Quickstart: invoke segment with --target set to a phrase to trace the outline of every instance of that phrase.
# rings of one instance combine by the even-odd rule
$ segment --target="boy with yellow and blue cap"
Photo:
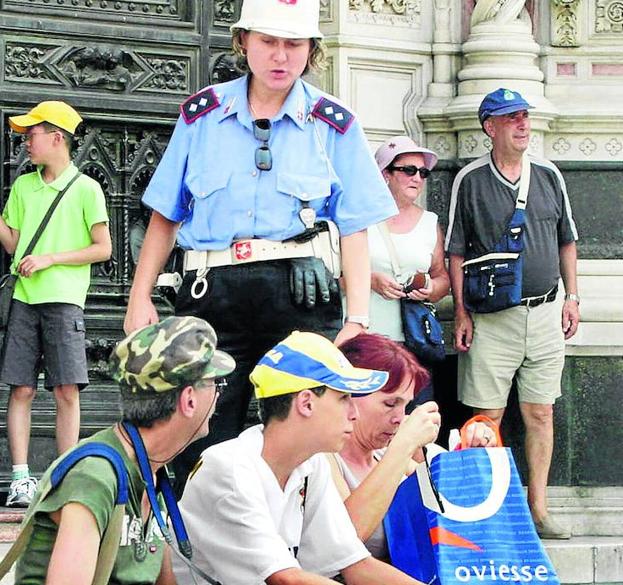
[[[264,425],[248,428],[239,437],[208,448],[190,477],[180,503],[180,509],[195,551],[193,560],[202,570],[229,585],[251,585],[287,583],[308,584],[334,583],[331,578],[341,572],[348,584],[413,584],[417,582],[389,565],[372,558],[358,537],[332,479],[328,461],[322,453],[338,451],[353,430],[353,423],[358,415],[355,396],[375,392],[384,386],[388,378],[386,372],[353,367],[334,344],[320,334],[296,331],[267,352],[250,374]],[[178,585],[193,584],[192,575],[183,565],[173,562]]]

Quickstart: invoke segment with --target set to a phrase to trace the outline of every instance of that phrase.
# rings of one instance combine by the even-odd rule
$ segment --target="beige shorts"
[[[468,352],[459,354],[458,367],[458,396],[460,401],[469,406],[484,409],[505,408],[514,376],[517,381],[519,402],[539,404],[553,404],[561,394],[561,379],[564,362],[564,338],[561,322],[562,308],[560,302],[554,301],[531,308],[520,306],[489,314],[472,314],[474,328],[472,344]]]

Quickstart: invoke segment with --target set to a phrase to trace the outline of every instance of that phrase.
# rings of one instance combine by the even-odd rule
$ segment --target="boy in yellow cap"
[[[31,404],[35,394],[41,361],[44,355],[45,388],[53,390],[57,406],[56,429],[57,449],[62,453],[77,442],[80,423],[79,390],[88,384],[85,344],[84,306],[90,281],[90,264],[108,259],[112,249],[104,193],[96,181],[80,173],[70,160],[73,135],[82,118],[72,107],[62,101],[44,101],[25,114],[8,118],[11,128],[24,136],[27,152],[37,171],[19,176],[13,185],[0,222],[0,242],[12,257],[11,272],[18,276],[5,335],[2,362],[0,366],[0,380],[11,387],[7,416],[7,427],[13,471],[7,506],[27,507],[35,492],[36,480],[30,476],[27,460],[30,430]],[[59,201],[31,252],[26,254],[44,217],[59,195]]]
[[[194,548],[193,560],[202,570],[228,585],[250,585],[292,583],[299,585],[333,583],[332,577],[341,572],[347,584],[416,585],[417,581],[385,563],[373,558],[359,539],[332,480],[328,460],[322,453],[339,450],[353,430],[353,423],[358,415],[355,396],[372,393],[384,387],[389,373],[353,367],[338,348],[326,338],[315,333],[295,332],[265,354],[251,374],[263,424],[245,430],[239,437],[208,448],[188,480],[180,504],[180,510]],[[193,585],[193,578],[188,569],[173,558],[173,567],[178,585]]]

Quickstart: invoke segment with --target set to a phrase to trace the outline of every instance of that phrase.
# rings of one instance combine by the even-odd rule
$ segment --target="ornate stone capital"
[[[579,46],[578,33],[578,12],[579,0],[552,0],[552,45],[562,47],[574,47]]]

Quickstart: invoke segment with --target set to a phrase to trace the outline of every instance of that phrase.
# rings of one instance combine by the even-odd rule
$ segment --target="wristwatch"
[[[566,293],[564,298],[566,302],[568,300],[569,300],[577,302],[579,306],[580,301],[580,297],[576,294],[572,293]]]
[[[370,321],[368,316],[356,315],[350,315],[346,318],[346,322],[356,323],[361,325],[361,326],[366,329],[370,327],[369,326]]]

